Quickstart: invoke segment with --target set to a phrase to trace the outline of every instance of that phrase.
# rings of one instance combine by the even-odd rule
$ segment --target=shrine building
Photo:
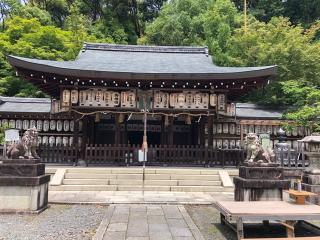
[[[183,47],[120,45],[92,43],[86,43],[74,61],[54,61],[33,59],[9,55],[7,60],[15,68],[17,76],[33,84],[50,96],[51,99],[40,99],[0,98],[0,116],[2,124],[7,122],[11,126],[22,130],[33,126],[37,127],[40,133],[39,141],[46,151],[60,150],[69,151],[66,158],[70,162],[80,159],[90,159],[88,163],[107,164],[135,162],[136,153],[143,141],[143,115],[147,112],[147,132],[150,160],[161,164],[161,159],[172,159],[172,162],[187,161],[203,155],[208,160],[215,149],[241,149],[244,134],[250,131],[259,133],[270,132],[273,140],[280,124],[281,110],[260,109],[255,105],[235,103],[238,98],[256,89],[265,87],[276,73],[276,66],[246,67],[219,67],[213,63],[206,47]],[[296,138],[306,135],[304,129],[297,129],[290,134],[293,146]],[[7,111],[4,106],[11,102],[12,106],[7,106]],[[183,154],[175,149],[182,149]],[[52,146],[50,150],[44,146]],[[68,156],[72,154],[72,161]]]

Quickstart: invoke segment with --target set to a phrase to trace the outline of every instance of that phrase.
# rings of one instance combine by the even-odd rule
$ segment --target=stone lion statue
[[[38,145],[38,132],[36,128],[35,127],[27,130],[24,134],[20,141],[21,142],[14,143],[8,147],[7,153],[7,157],[10,159],[26,158],[29,159],[38,159],[40,158],[36,152],[36,149]]]
[[[275,155],[273,151],[270,147],[266,148],[266,149],[262,147],[260,141],[258,137],[255,133],[248,133],[245,139],[245,141],[247,152],[247,157],[244,162],[244,163],[252,165],[256,164],[267,165],[273,163],[275,159]]]

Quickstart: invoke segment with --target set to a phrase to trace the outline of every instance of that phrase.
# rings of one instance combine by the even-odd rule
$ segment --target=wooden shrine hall
[[[132,163],[136,161],[136,153],[143,141],[143,114],[147,112],[147,132],[149,148],[148,154],[150,163],[180,162],[202,164],[204,158],[207,163],[217,155],[214,149],[222,149],[226,143],[229,149],[240,150],[242,134],[245,130],[239,123],[237,109],[235,102],[238,97],[258,88],[266,86],[272,76],[276,74],[276,66],[252,67],[221,67],[214,65],[206,47],[135,46],[93,43],[86,43],[75,61],[54,61],[25,58],[12,55],[8,56],[9,63],[15,68],[17,75],[36,86],[51,97],[51,113],[40,114],[37,121],[32,115],[29,124],[38,126],[38,119],[42,120],[40,134],[44,129],[48,129],[47,133],[42,132],[41,144],[65,150],[73,148],[73,159],[67,161],[77,161],[80,157],[90,163]],[[216,133],[227,133],[238,137],[225,140],[217,139]],[[21,117],[22,113],[14,116],[6,115],[8,123],[13,118]],[[19,127],[26,127],[22,118]],[[62,133],[66,127],[68,132]],[[58,128],[62,129],[59,134]],[[67,120],[69,125],[65,126]]]

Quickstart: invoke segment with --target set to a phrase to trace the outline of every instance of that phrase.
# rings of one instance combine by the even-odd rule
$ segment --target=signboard
[[[141,162],[147,162],[147,152],[143,151],[144,150],[139,150],[138,155],[138,161]]]
[[[20,139],[19,134],[19,130],[17,129],[7,129],[9,130],[5,130],[5,140],[6,142],[10,142],[19,141]]]
[[[271,144],[270,138],[270,134],[261,134],[260,133],[259,138],[261,142],[262,147],[265,149],[270,148],[268,147],[272,147]]]

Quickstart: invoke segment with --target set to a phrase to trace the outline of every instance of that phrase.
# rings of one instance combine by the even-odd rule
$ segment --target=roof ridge
[[[30,103],[34,102],[41,103],[47,103],[51,101],[51,99],[49,98],[40,98],[24,97],[17,97],[13,96],[13,97],[4,96],[0,96],[0,100],[4,102],[22,102],[26,103],[30,102]]]
[[[208,49],[207,47],[203,47],[197,46],[199,47],[187,46],[160,46],[138,45],[124,45],[118,44],[98,43],[84,43],[83,50],[93,50],[114,51],[139,52],[147,52],[168,53],[186,53],[191,54],[189,53],[200,54],[208,54]]]

